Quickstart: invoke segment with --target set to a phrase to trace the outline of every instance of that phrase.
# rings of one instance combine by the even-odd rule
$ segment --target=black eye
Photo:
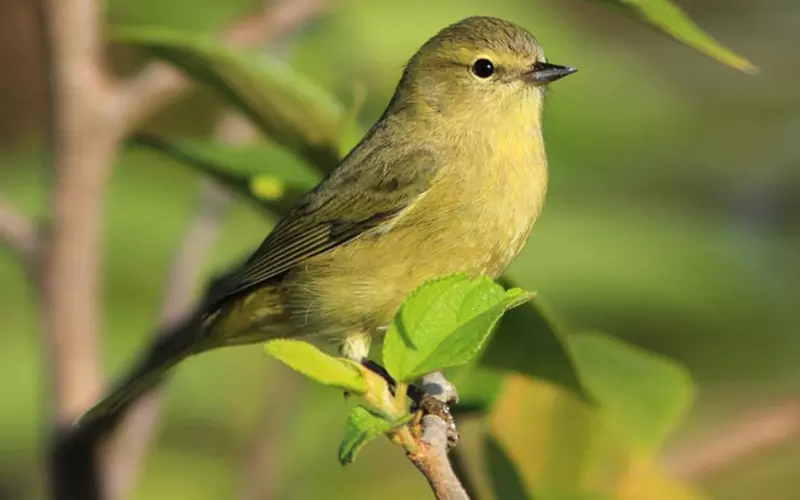
[[[486,59],[479,59],[474,63],[472,67],[472,71],[477,77],[485,79],[490,77],[495,72],[495,68],[493,64],[490,60]]]

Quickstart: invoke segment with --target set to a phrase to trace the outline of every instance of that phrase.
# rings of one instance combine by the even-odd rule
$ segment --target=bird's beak
[[[536,62],[531,70],[523,75],[523,78],[528,82],[537,85],[545,85],[576,72],[576,68],[551,64],[544,62]]]

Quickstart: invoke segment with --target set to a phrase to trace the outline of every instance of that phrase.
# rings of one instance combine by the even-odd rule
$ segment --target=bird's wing
[[[412,152],[394,161],[381,161],[379,150],[351,162],[346,161],[314,190],[277,225],[243,267],[225,287],[223,300],[271,280],[308,259],[344,244],[372,229],[391,223],[429,189],[439,169],[433,156],[427,152]]]

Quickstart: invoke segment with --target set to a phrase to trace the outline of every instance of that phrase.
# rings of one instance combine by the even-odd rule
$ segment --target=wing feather
[[[432,154],[422,151],[407,154],[397,161],[389,162],[374,161],[381,156],[374,152],[346,160],[279,223],[224,289],[221,301],[275,279],[311,258],[345,244],[374,229],[391,222],[430,188],[439,170]],[[363,164],[369,164],[369,169],[364,169]]]

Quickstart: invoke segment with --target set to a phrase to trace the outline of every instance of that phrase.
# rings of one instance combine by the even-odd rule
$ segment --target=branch
[[[103,381],[97,349],[100,243],[105,187],[121,131],[117,124],[109,121],[110,88],[103,72],[101,53],[102,8],[95,0],[36,0],[34,4],[45,80],[45,120],[48,161],[52,174],[49,225],[39,244],[39,305],[45,331],[44,340],[49,387],[52,396],[51,409],[54,432],[50,442],[48,475],[51,496],[57,499],[83,498],[89,500],[97,498],[96,478],[92,472],[91,448],[81,439],[73,439],[65,430],[100,394]]]
[[[425,477],[432,489],[437,500],[470,500],[467,494],[455,473],[448,457],[448,450],[453,432],[452,417],[435,413],[428,413],[423,416],[420,449],[416,454],[409,453],[408,458]],[[445,404],[458,399],[454,386],[438,371],[423,378],[422,385],[423,392],[432,396],[441,403]]]
[[[214,181],[206,181],[200,194],[197,212],[188,227],[182,242],[176,251],[168,278],[162,307],[161,318],[163,324],[172,324],[188,313],[192,305],[192,291],[205,263],[205,258],[216,239],[230,200],[230,194]],[[140,399],[125,418],[112,443],[106,461],[108,468],[105,475],[107,499],[127,498],[137,482],[137,477],[152,441],[164,400],[163,388],[157,388]],[[168,329],[159,329],[158,332],[168,332]]]
[[[41,33],[44,71],[47,82],[47,128],[53,175],[49,227],[41,246],[41,307],[46,332],[45,339],[53,398],[53,417],[57,430],[52,442],[52,492],[56,497],[71,498],[81,495],[75,491],[86,491],[82,498],[97,497],[97,478],[93,471],[91,455],[101,431],[73,437],[68,430],[73,421],[84,412],[101,393],[104,379],[99,361],[97,336],[100,314],[98,303],[100,295],[101,240],[106,186],[119,145],[128,131],[190,85],[177,71],[162,64],[150,66],[131,82],[120,86],[111,84],[105,70],[101,32],[104,25],[102,2],[95,0],[35,0]],[[321,8],[320,0],[290,1],[284,0],[254,18],[248,19],[228,31],[225,38],[237,44],[256,43],[287,34]],[[20,219],[11,217],[15,229]],[[15,230],[12,234],[33,234]]]
[[[38,230],[33,222],[4,199],[0,197],[0,245],[6,246],[29,268],[33,267],[38,257],[40,241]]]
[[[207,249],[213,243],[228,202],[228,195],[221,193],[219,186],[210,184],[205,188],[198,211],[180,248],[176,253],[162,306],[162,324],[177,324],[191,309],[191,288],[201,266]],[[125,498],[136,483],[137,476],[149,448],[163,403],[163,389],[157,389],[141,399],[131,411],[115,439],[106,485],[109,498]],[[248,46],[265,44],[293,33],[310,19],[321,13],[324,3],[320,0],[283,0],[269,6],[257,15],[242,19],[222,36],[231,46]],[[161,62],[156,62],[147,67],[120,91],[120,115],[131,127],[147,118],[170,100],[190,87],[192,83],[176,69]],[[215,135],[219,141],[239,144],[248,142],[256,136],[253,128],[241,117],[229,115],[221,123]],[[169,336],[169,328],[160,328],[160,332]]]
[[[43,252],[42,295],[49,358],[47,364],[51,370],[50,382],[55,401],[53,412],[56,423],[68,426],[101,394],[103,380],[96,343],[98,318],[100,243],[105,188],[120,132],[119,125],[108,121],[110,89],[102,69],[100,32],[102,24],[102,10],[95,0],[41,0],[40,17],[44,34],[49,94],[52,99],[48,122],[51,138],[53,183],[50,203],[51,218]]]
[[[800,436],[800,397],[793,397],[770,408],[760,410],[737,421],[724,426],[712,435],[688,447],[673,454],[665,459],[665,466],[679,476],[686,479],[696,480],[736,464],[742,460],[786,442],[796,436]]]
[[[324,0],[276,0],[258,14],[243,19],[222,34],[223,40],[232,47],[244,47],[262,45],[279,40],[295,32],[309,21],[322,13],[325,6]],[[131,128],[143,122],[176,97],[190,88],[193,83],[178,70],[164,62],[154,62],[147,66],[121,89],[117,106],[120,118],[128,123]]]
[[[205,263],[206,257],[217,238],[231,200],[229,192],[215,181],[205,181],[193,220],[189,224],[185,235],[175,254],[165,288],[160,324],[168,327],[157,330],[161,335],[168,335],[170,331],[169,325],[179,324],[193,309],[192,291]],[[109,468],[106,474],[107,497],[111,499],[127,498],[137,482],[138,475],[152,441],[164,400],[164,388],[157,388],[152,392],[147,394],[130,410],[116,436],[107,461]],[[232,113],[223,117],[214,136],[220,141],[233,144],[244,144],[254,139],[256,132],[247,120],[240,116]]]
[[[263,403],[258,423],[253,431],[242,456],[241,473],[237,498],[241,500],[267,500],[279,498],[279,478],[281,459],[286,450],[281,447],[283,438],[286,434],[286,426],[292,422],[301,398],[302,389],[298,383],[299,377],[294,373],[281,374],[278,383],[272,384],[273,391]]]

